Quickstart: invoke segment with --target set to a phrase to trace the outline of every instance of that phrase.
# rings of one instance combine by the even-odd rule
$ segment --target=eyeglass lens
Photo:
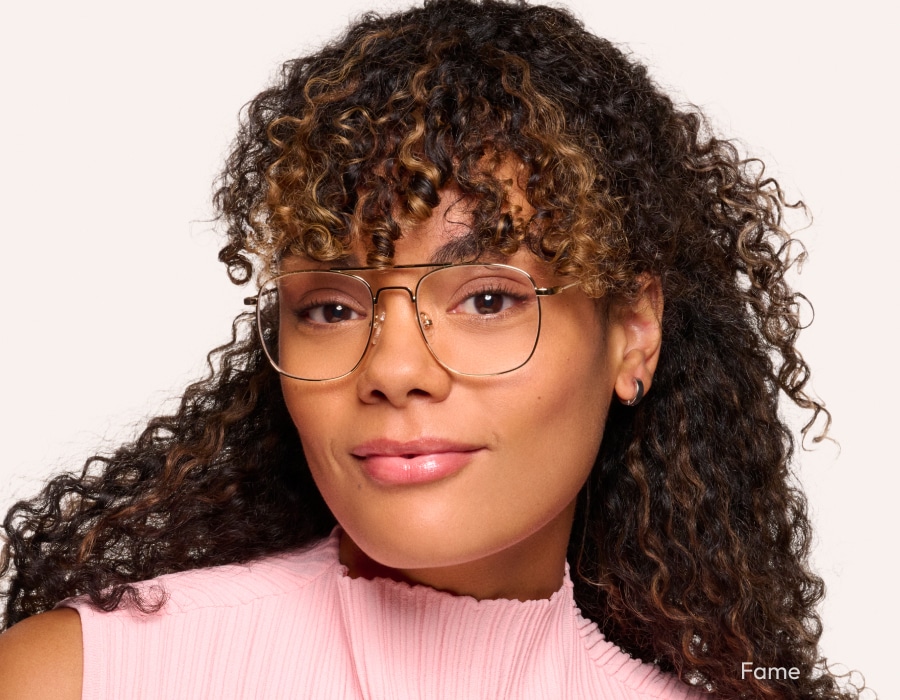
[[[518,368],[530,358],[537,341],[540,323],[540,309],[533,281],[524,271],[504,265],[456,265],[436,269],[422,276],[415,290],[419,329],[432,354],[446,367],[461,374],[478,375],[500,374]],[[370,343],[376,321],[372,289],[380,289],[379,271],[367,271],[368,284],[360,274],[329,271],[300,271],[280,276],[263,285],[258,298],[258,320],[265,350],[277,370],[297,379],[323,380],[341,377],[351,372],[361,361]]]

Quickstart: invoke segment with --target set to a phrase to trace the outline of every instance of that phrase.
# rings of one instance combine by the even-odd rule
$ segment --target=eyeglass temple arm
[[[537,296],[551,296],[562,292],[577,285],[577,281],[569,284],[560,286],[541,288],[535,288],[535,292]]]

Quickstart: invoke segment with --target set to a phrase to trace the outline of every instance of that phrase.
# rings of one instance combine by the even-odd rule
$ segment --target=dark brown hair
[[[807,430],[828,412],[805,392],[809,370],[796,348],[800,297],[784,282],[791,260],[790,238],[783,229],[784,196],[757,161],[744,159],[730,142],[712,136],[697,110],[678,108],[621,49],[589,33],[565,10],[494,0],[437,0],[390,16],[364,15],[344,36],[312,55],[285,63],[280,81],[250,102],[215,197],[229,239],[219,254],[234,282],[243,284],[290,253],[337,261],[354,245],[365,245],[370,265],[389,265],[405,224],[428,217],[448,187],[471,203],[473,237],[464,255],[473,259],[491,250],[508,255],[523,245],[597,297],[629,298],[647,274],[660,278],[664,294],[663,347],[653,389],[637,408],[612,405],[595,468],[580,495],[569,551],[578,605],[621,648],[723,698],[856,698],[827,672],[817,647],[822,627],[815,611],[824,585],[807,567],[810,533],[805,501],[789,470],[795,445],[777,407],[782,395],[810,412]],[[16,504],[3,522],[7,538],[0,569],[9,575],[5,625],[49,608],[66,596],[85,595],[107,611],[127,601],[152,609],[128,584],[164,573],[249,559],[309,543],[327,533],[335,523],[313,483],[294,427],[283,404],[278,377],[265,359],[247,316],[240,316],[231,343],[210,354],[210,377],[187,388],[176,414],[153,418],[135,442],[89,460],[81,474],[55,477],[37,498]],[[521,165],[526,196],[536,213],[527,217],[507,205],[511,183],[498,173],[511,160]],[[800,680],[741,679],[741,663],[799,669]]]

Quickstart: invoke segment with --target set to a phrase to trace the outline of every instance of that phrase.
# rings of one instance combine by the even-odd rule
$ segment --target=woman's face
[[[631,376],[644,376],[627,369],[628,320],[574,288],[543,300],[540,338],[531,360],[509,374],[484,377],[459,376],[442,367],[430,353],[418,329],[413,305],[405,292],[382,292],[377,312],[386,314],[377,343],[369,346],[361,365],[352,374],[334,381],[308,382],[282,377],[285,401],[299,433],[310,469],[322,495],[345,532],[340,555],[352,575],[384,575],[476,597],[538,598],[548,596],[560,586],[576,497],[597,456],[608,407],[618,382],[630,399]],[[469,231],[447,214],[447,195],[429,220],[406,230],[396,246],[395,265],[427,263],[441,246]],[[521,251],[505,261],[530,273],[540,287],[567,283],[528,252]],[[376,286],[401,285],[413,289],[423,270],[398,270],[379,273]],[[295,260],[291,268],[311,267]]]

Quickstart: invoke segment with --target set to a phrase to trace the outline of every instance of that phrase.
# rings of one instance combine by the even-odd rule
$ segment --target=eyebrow
[[[430,262],[437,264],[446,264],[463,261],[469,261],[474,260],[478,253],[477,234],[470,229],[466,234],[452,239],[437,249],[432,256]]]
[[[430,260],[423,264],[447,265],[463,261],[468,262],[477,260],[504,261],[507,256],[487,251],[479,252],[478,237],[475,231],[471,230],[461,236],[455,237],[442,245],[432,254]],[[360,268],[365,266],[365,261],[360,259],[355,253],[350,253],[340,259],[341,265],[350,268]]]

